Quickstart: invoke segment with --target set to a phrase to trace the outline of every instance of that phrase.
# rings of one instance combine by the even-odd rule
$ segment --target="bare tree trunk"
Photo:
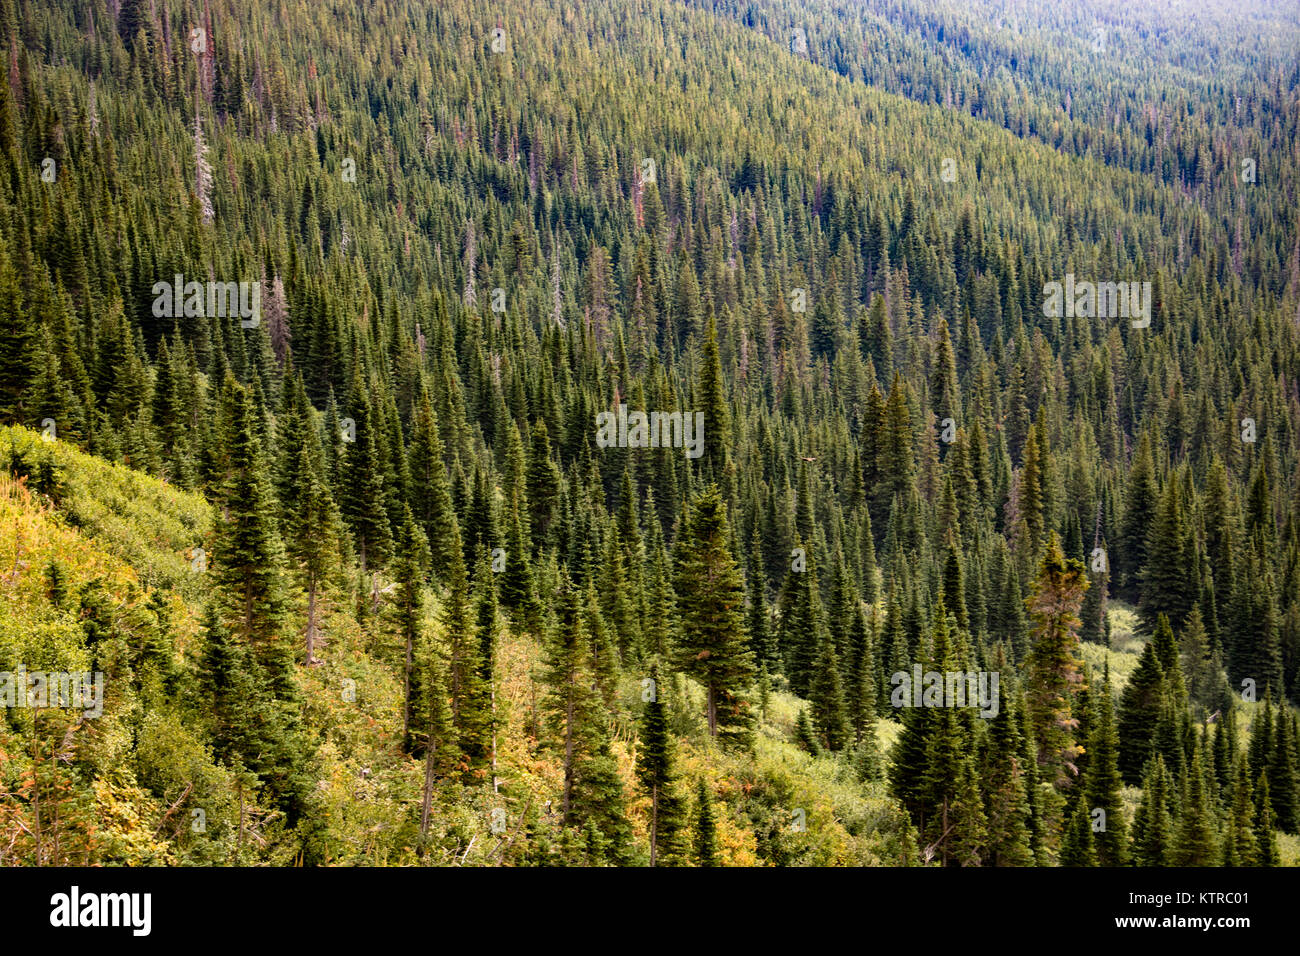
[[[411,629],[405,636],[404,704],[403,721],[403,732],[402,739],[404,748],[408,745],[410,730],[411,700],[411,678],[413,667],[413,645],[414,633]]]
[[[41,817],[38,744],[37,725],[38,712],[33,714],[33,759],[32,800],[34,815],[34,824],[36,843],[36,850],[35,859],[38,866],[43,865],[43,837]],[[24,687],[21,692],[26,695],[28,691]]]
[[[652,788],[652,816],[650,836],[650,864],[652,867],[656,866],[657,856],[657,841],[658,835],[657,822],[658,800],[658,785],[656,782]]]
[[[945,868],[948,864],[948,854],[947,833],[948,831],[947,822],[948,801],[946,795],[943,802],[943,812],[941,824],[944,828],[943,833],[943,865]]]
[[[434,775],[434,756],[436,749],[436,745],[430,733],[430,738],[427,743],[426,750],[425,773],[422,796],[422,804],[420,834],[422,840],[427,835],[431,813],[433,779]]]
[[[565,823],[569,823],[569,817],[573,784],[574,760],[574,736],[573,731],[574,709],[571,690],[566,706],[565,745],[563,815]]]
[[[306,628],[306,665],[310,667],[316,662],[314,655],[317,626],[317,588],[316,574],[309,575],[308,590],[308,608]]]
[[[236,858],[237,862],[242,862],[242,851],[244,839],[245,815],[245,810],[243,796],[243,782],[241,778],[238,788],[239,812],[239,822],[237,842],[237,853]]]
[[[490,689],[491,697],[491,706],[492,724],[493,730],[491,744],[491,763],[493,787],[493,793],[499,792],[499,780],[496,775],[497,761],[497,730],[495,700],[495,682],[493,681]],[[491,672],[495,675],[495,666]]]

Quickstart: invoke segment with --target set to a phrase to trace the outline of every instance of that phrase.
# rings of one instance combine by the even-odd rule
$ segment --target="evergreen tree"
[[[1252,789],[1245,760],[1239,760],[1237,766],[1229,800],[1227,824],[1224,839],[1222,864],[1226,867],[1255,866],[1258,860],[1258,847],[1253,828],[1255,814]]]
[[[428,542],[408,511],[398,536],[396,557],[393,570],[398,589],[397,612],[399,632],[404,648],[404,678],[403,745],[409,752],[414,750],[417,733],[424,733],[428,703],[424,697],[426,681],[417,665],[416,654],[422,643],[422,587],[424,572],[429,563]]]
[[[285,553],[275,518],[276,503],[262,446],[255,429],[251,399],[247,389],[228,378],[223,391],[224,444],[226,449],[226,469],[219,488],[219,516],[215,528],[212,555],[216,608],[233,639],[248,647],[262,666],[272,673],[277,691],[287,691],[289,680],[282,629],[287,615],[287,596],[284,577]]]
[[[815,721],[820,739],[828,750],[837,752],[844,748],[849,739],[849,731],[839,673],[839,665],[832,642],[824,634],[821,639],[816,668],[810,695],[810,700],[814,707]]]
[[[1165,866],[1170,864],[1172,859],[1174,835],[1174,823],[1170,810],[1172,782],[1162,757],[1158,756],[1146,766],[1142,796],[1134,817],[1132,854],[1134,863],[1140,866]]]
[[[416,409],[408,462],[412,492],[411,510],[430,544],[433,573],[441,578],[449,572],[452,562],[451,547],[452,525],[455,520],[450,494],[450,488],[444,461],[444,449],[428,391],[422,394]]]
[[[1008,700],[989,722],[989,731],[982,741],[984,790],[987,795],[988,864],[995,866],[1027,866],[1033,864],[1034,859],[1030,844],[1029,819],[1032,812],[1030,797],[1026,790],[1026,776],[1023,758],[1024,744],[1021,738],[1019,715]]]
[[[721,856],[718,844],[716,819],[710,792],[703,778],[698,781],[694,835],[694,857],[697,865],[703,867],[716,867],[722,865]]]
[[[1080,802],[1072,815],[1062,843],[1060,854],[1060,865],[1067,867],[1086,867],[1099,865],[1098,856],[1095,850],[1093,832],[1089,812],[1086,806]]]
[[[1101,686],[1093,696],[1096,719],[1090,730],[1087,747],[1088,759],[1084,782],[1086,806],[1090,815],[1104,810],[1103,825],[1095,831],[1094,840],[1098,863],[1104,866],[1125,866],[1128,858],[1128,837],[1121,794],[1122,780],[1119,771],[1119,739],[1115,725],[1113,700],[1107,662]]]
[[[1182,816],[1175,836],[1171,861],[1175,866],[1214,866],[1220,862],[1216,815],[1206,783],[1200,748],[1195,748],[1186,777],[1182,802]]]
[[[752,735],[753,718],[747,696],[756,675],[743,627],[744,584],[730,547],[731,536],[726,507],[716,486],[711,486],[692,500],[685,516],[675,555],[675,590],[680,618],[681,633],[677,653],[677,668],[701,683],[705,688],[707,728],[711,736],[746,747]]]
[[[549,688],[546,700],[547,720],[562,755],[564,778],[561,810],[564,825],[572,828],[582,823],[593,829],[602,847],[588,851],[588,860],[599,863],[602,859],[625,860],[630,847],[630,827],[625,816],[622,784],[609,745],[607,725],[608,714],[593,681],[593,657],[581,593],[567,580],[562,580],[558,618],[547,642],[545,681]]]
[[[812,756],[817,757],[822,755],[822,744],[806,708],[800,708],[794,727],[794,742],[802,750]]]
[[[1064,557],[1054,534],[1040,565],[1038,580],[1026,604],[1034,623],[1034,642],[1027,659],[1030,712],[1039,748],[1039,762],[1049,769],[1058,788],[1071,785],[1078,748],[1073,736],[1072,702],[1081,681],[1077,628],[1080,623],[1077,616],[1087,584],[1084,568],[1081,562]]]
[[[1127,785],[1137,785],[1142,779],[1147,759],[1152,754],[1157,721],[1161,707],[1164,676],[1152,641],[1145,645],[1136,668],[1121,694],[1117,724],[1119,736],[1119,767],[1122,778]]]
[[[482,778],[490,758],[491,740],[491,712],[490,685],[483,680],[484,667],[481,644],[474,617],[470,584],[462,554],[458,528],[453,524],[454,551],[448,575],[448,590],[443,605],[441,619],[447,666],[447,688],[452,724],[463,767],[476,779]]]
[[[1280,853],[1271,805],[1271,800],[1268,781],[1266,775],[1260,773],[1255,792],[1255,818],[1254,835],[1257,848],[1257,866],[1268,867],[1280,865]]]
[[[1124,510],[1116,562],[1120,569],[1119,594],[1127,600],[1134,602],[1138,595],[1141,571],[1148,566],[1148,548],[1151,528],[1155,520],[1158,495],[1149,433],[1144,432],[1141,437],[1129,472],[1124,505]]]
[[[383,567],[387,562],[392,544],[392,533],[386,508],[385,475],[376,433],[376,417],[369,401],[358,392],[354,395],[356,422],[356,440],[348,446],[343,468],[341,506],[343,515],[349,526],[363,574],[369,569]]]
[[[643,710],[640,725],[640,744],[637,754],[637,778],[650,801],[650,865],[678,865],[683,861],[685,828],[683,799],[678,792],[679,783],[676,765],[675,743],[669,727],[665,704],[658,694],[659,674],[658,669],[651,669],[652,690]]]

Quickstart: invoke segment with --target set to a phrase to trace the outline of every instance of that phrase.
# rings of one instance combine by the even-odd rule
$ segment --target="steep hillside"
[[[1300,818],[1300,231],[1295,175],[1300,88],[1295,16],[1233,4],[1132,12],[1106,3],[1043,12],[1024,2],[508,2],[490,13],[468,0],[356,3],[0,0],[0,452],[3,474],[4,672],[104,675],[103,708],[0,708],[0,850],[6,863],[521,865],[1273,865],[1293,858]],[[1092,13],[1105,23],[1102,56],[1083,60]]]

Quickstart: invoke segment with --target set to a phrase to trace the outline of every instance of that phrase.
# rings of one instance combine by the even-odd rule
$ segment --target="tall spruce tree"
[[[730,546],[731,536],[726,507],[716,486],[711,485],[692,500],[685,515],[675,554],[675,591],[681,627],[676,660],[677,668],[704,685],[708,734],[738,746],[749,746],[754,721],[748,696],[757,674],[743,626],[744,584]]]
[[[1124,866],[1128,860],[1128,836],[1122,801],[1122,779],[1119,772],[1119,741],[1114,718],[1114,705],[1107,661],[1101,685],[1092,696],[1095,719],[1087,743],[1088,762],[1084,780],[1085,802],[1091,817],[1102,822],[1099,828],[1095,828],[1094,839],[1098,863],[1104,866]],[[1099,808],[1104,814],[1098,818],[1094,815]]]
[[[1078,652],[1078,613],[1087,584],[1082,562],[1064,557],[1058,540],[1053,533],[1039,568],[1038,578],[1026,603],[1033,622],[1033,643],[1027,659],[1027,691],[1039,752],[1039,763],[1047,768],[1057,788],[1072,786],[1074,773],[1073,761],[1078,752],[1078,744],[1074,737],[1073,701],[1082,680]]]
[[[684,860],[686,827],[684,798],[680,795],[675,745],[664,700],[659,695],[659,670],[651,668],[649,697],[645,702],[640,723],[640,738],[637,756],[637,776],[643,790],[650,801],[649,816],[650,866],[680,865]]]

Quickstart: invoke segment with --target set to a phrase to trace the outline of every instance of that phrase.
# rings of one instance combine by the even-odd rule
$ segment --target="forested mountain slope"
[[[1300,390],[1300,245],[1295,180],[1300,77],[1294,17],[1227,10],[1211,20],[1158,11],[1107,19],[1114,70],[1061,52],[1090,38],[1087,23],[1008,6],[1018,34],[973,11],[914,5],[629,3],[509,2],[490,15],[470,3],[117,3],[0,1],[0,407],[3,441],[11,631],[0,666],[14,672],[55,628],[63,669],[105,672],[106,720],[21,708],[0,710],[0,850],[6,862],[620,864],[1277,864],[1300,830]],[[899,706],[897,677],[917,669],[1000,677],[992,708]],[[1078,297],[1074,284],[1134,283],[1132,315]],[[683,416],[662,447],[636,447],[635,411]],[[62,806],[58,841],[31,822],[41,799]]]

